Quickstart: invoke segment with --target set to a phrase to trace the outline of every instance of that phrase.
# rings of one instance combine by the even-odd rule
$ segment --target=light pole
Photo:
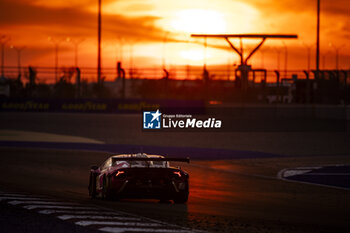
[[[307,45],[307,44],[303,42],[303,46],[307,49],[307,71],[310,72],[311,60],[311,51],[312,45]]]
[[[134,46],[133,42],[130,42],[129,47],[129,68],[130,66],[129,71],[129,76],[132,80],[133,76],[133,60]]]
[[[165,70],[166,68],[166,47],[167,39],[169,32],[166,32],[163,39],[163,47],[162,62],[162,69]]]
[[[317,27],[316,44],[316,78],[318,78],[319,74],[319,65],[320,49],[320,0],[317,0]]]
[[[57,84],[58,78],[58,73],[59,57],[58,59],[59,51],[59,46],[62,42],[64,40],[60,39],[56,39],[51,37],[48,37],[48,41],[49,41],[54,44],[55,56],[55,81]]]
[[[204,55],[203,60],[204,66],[203,68],[206,73],[207,69],[207,37],[204,37],[204,52],[203,57]]]
[[[326,68],[326,57],[329,53],[329,51],[326,51],[326,52],[322,54],[322,69],[325,70]]]
[[[74,46],[74,62],[76,69],[78,66],[78,52],[79,46],[85,39],[86,38],[82,38],[74,40],[72,40],[69,36],[67,39],[67,42],[71,42]]]
[[[284,42],[283,40],[282,42],[284,47],[285,53],[285,57],[284,57],[285,59],[284,64],[284,68],[285,78],[287,78],[287,71],[288,57],[288,50],[287,46]]]
[[[101,81],[101,0],[98,0],[98,50],[97,73],[97,81],[99,85]]]
[[[267,48],[266,46],[264,50],[263,48],[260,49],[261,59],[261,68],[264,69],[264,61],[265,49],[269,49]]]
[[[18,47],[14,46],[11,46],[11,48],[16,50],[17,54],[17,58],[18,72],[18,78],[20,81],[21,77],[21,53],[25,48],[25,46]]]
[[[189,59],[186,59],[186,79],[189,79],[190,75],[190,66],[189,61],[190,63]],[[187,40],[186,45],[186,50],[189,51],[190,40]]]
[[[335,52],[335,64],[336,70],[339,70],[339,53],[340,49],[344,48],[345,46],[346,45],[336,46],[335,46],[331,43],[328,45],[333,48]]]
[[[123,60],[123,56],[124,44],[124,40],[123,38],[119,36],[118,38],[119,44],[119,60],[122,64]]]
[[[277,61],[276,59],[277,63],[277,69],[279,73],[280,71],[280,56],[281,50],[277,47],[275,48],[274,49],[277,55]]]
[[[231,66],[231,61],[230,56],[228,56],[227,61],[227,67],[226,65],[227,72],[226,70],[227,74],[227,79],[229,82],[230,78],[230,72],[231,68],[232,64]]]
[[[0,35],[1,52],[1,77],[2,77],[6,76],[4,74],[4,69],[5,53],[5,46],[10,39],[11,38],[5,35]]]

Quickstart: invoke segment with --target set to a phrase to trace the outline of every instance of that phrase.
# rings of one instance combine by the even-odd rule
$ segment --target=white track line
[[[125,222],[107,221],[88,221],[82,220],[84,221],[79,221],[75,222],[76,225],[85,226],[95,225],[99,225],[122,226],[143,227],[159,227],[163,226],[165,225],[156,223],[138,222]]]
[[[6,193],[1,193],[0,196],[16,197],[29,197],[29,195],[21,194]]]
[[[132,232],[150,232],[173,233],[185,233],[194,232],[189,230],[172,229],[168,229],[150,228],[128,228],[110,227],[104,227],[99,229],[101,231],[115,233]]]
[[[29,210],[38,209],[37,212],[41,214],[62,214],[56,217],[62,220],[77,219],[91,219],[91,221],[86,220],[76,221],[75,224],[81,226],[100,225],[111,226],[109,227],[103,227],[99,229],[100,231],[121,233],[126,231],[141,232],[185,233],[192,232],[200,232],[193,230],[187,229],[180,226],[165,223],[155,220],[128,214],[123,212],[115,211],[109,211],[105,209],[99,209],[95,207],[90,207],[78,206],[78,203],[69,203],[51,200],[44,197],[34,197],[22,194],[16,194],[0,192],[0,201],[7,200],[9,204],[16,205],[27,204],[21,207]],[[74,205],[72,206],[65,206],[67,205]]]
[[[313,175],[318,176],[350,176],[350,173],[309,173],[305,174],[302,175],[306,175],[311,176]]]
[[[277,175],[277,178],[281,180],[293,183],[297,183],[311,185],[323,187],[328,188],[338,189],[343,190],[350,190],[350,188],[341,187],[337,186],[328,185],[315,183],[305,181],[301,181],[289,179],[288,178],[284,176],[284,173],[289,170],[296,169],[303,169],[302,167],[298,167],[296,168],[286,168],[279,171]],[[319,169],[323,167],[315,167],[315,169]],[[345,166],[343,165],[336,165],[339,166]],[[308,166],[307,168],[309,168]]]
[[[63,209],[67,209],[88,210],[96,210],[96,208],[90,207],[77,207],[67,206],[51,205],[26,205],[28,206],[23,206],[23,208],[31,210],[32,209]]]
[[[56,217],[63,220],[74,219],[85,219],[102,220],[111,220],[128,221],[139,221],[143,220],[141,218],[129,217],[110,216],[95,215],[61,215]]]
[[[310,169],[292,169],[290,170],[286,170],[283,175],[285,177],[289,177],[299,175],[306,175],[304,174],[313,171]]]
[[[31,201],[40,200],[46,200],[42,198],[28,197],[14,197],[2,196],[4,197],[0,197],[0,201],[7,200],[29,200],[27,201],[33,200]]]
[[[109,215],[119,216],[122,215],[116,212],[100,211],[92,210],[94,211],[90,211],[72,210],[60,210],[50,209],[48,210],[42,210],[38,211],[38,213],[43,214],[80,214],[78,215],[88,214]]]
[[[52,205],[79,205],[76,203],[71,203],[61,202],[45,201],[19,201],[16,200],[12,201],[7,202],[12,205],[26,204],[39,205],[37,204]]]

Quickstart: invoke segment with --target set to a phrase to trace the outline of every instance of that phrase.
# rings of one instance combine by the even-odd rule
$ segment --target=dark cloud
[[[269,14],[283,14],[288,12],[293,13],[314,12],[316,15],[317,5],[317,1],[303,0],[263,0],[265,1],[257,0],[249,0],[248,2],[252,3],[252,5],[258,8],[261,12]],[[321,13],[326,14],[341,15],[348,16],[350,13],[350,7],[349,0],[321,0]]]
[[[58,35],[64,34],[73,36],[76,35],[87,37],[95,35],[97,26],[97,15],[91,12],[88,12],[78,7],[53,8],[33,5],[27,1],[20,1],[0,0],[0,9],[3,9],[0,15],[0,25],[2,28],[20,26],[22,28],[26,26],[31,27],[34,25],[40,26],[40,28],[47,28],[51,33],[53,27]],[[127,38],[138,38],[138,40],[147,41],[162,40],[164,32],[155,26],[156,17],[134,17],[132,18],[119,15],[103,15],[102,19],[103,25],[103,32],[105,36],[121,36]]]
[[[349,0],[328,0],[324,1],[321,0],[321,13],[323,12],[327,14],[338,15],[343,15],[347,17],[345,18],[348,18],[350,13],[350,7]]]

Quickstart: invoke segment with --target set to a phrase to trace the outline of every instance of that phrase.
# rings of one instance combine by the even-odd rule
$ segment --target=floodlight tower
[[[266,39],[270,38],[271,39],[295,39],[299,37],[297,35],[275,34],[193,34],[190,36],[195,37],[214,38],[223,38],[227,41],[230,46],[240,57],[240,63],[241,63],[238,67],[239,72],[240,70],[242,85],[241,89],[246,90],[248,86],[248,74],[251,69],[251,65],[248,65],[248,61],[258,49],[262,46]],[[242,39],[261,39],[261,42],[251,51],[247,57],[244,57],[244,51]],[[240,40],[240,49],[236,48],[230,40],[230,38],[239,38]]]
[[[98,0],[98,50],[97,67],[97,81],[99,85],[101,81],[101,0]]]

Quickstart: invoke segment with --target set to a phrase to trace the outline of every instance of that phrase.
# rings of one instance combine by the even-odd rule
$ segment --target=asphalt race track
[[[97,208],[100,216],[107,209],[117,215],[121,212],[141,218],[150,218],[146,222],[160,221],[166,225],[167,230],[174,229],[170,225],[175,225],[186,231],[200,230],[214,232],[349,232],[350,226],[348,215],[350,208],[349,190],[332,188],[282,180],[278,176],[278,172],[286,168],[315,167],[323,167],[328,164],[350,164],[348,133],[334,133],[330,135],[309,133],[305,135],[287,134],[281,138],[282,133],[245,133],[217,134],[215,138],[209,135],[183,134],[166,134],[167,138],[163,139],[165,135],[143,134],[137,130],[137,126],[128,128],[124,126],[131,120],[126,116],[107,115],[109,116],[62,114],[39,114],[1,113],[0,120],[7,123],[1,125],[1,130],[15,130],[32,131],[50,134],[57,134],[87,138],[115,145],[144,145],[144,148],[163,149],[179,148],[177,154],[187,151],[198,152],[209,148],[213,151],[206,156],[192,160],[190,164],[177,164],[190,173],[190,196],[187,205],[178,205],[171,203],[160,203],[156,200],[126,200],[118,201],[92,200],[87,197],[88,174],[90,165],[99,164],[108,156],[107,152],[82,150],[69,148],[64,149],[6,146],[4,141],[0,149],[0,195],[5,196],[9,194],[24,195],[28,198],[38,197],[56,202],[72,202],[84,208]],[[0,228],[13,232],[44,232],[94,232],[103,227],[111,227],[113,220],[108,219],[106,225],[96,222],[90,226],[76,225],[81,219],[63,220],[57,217],[62,214],[43,215],[36,211],[25,209],[23,203],[12,205],[9,200],[0,200],[1,214]],[[314,171],[318,173],[333,173],[334,169]],[[2,141],[15,133],[8,132],[2,136]],[[233,151],[232,158],[219,156]],[[29,141],[39,141],[43,139],[33,138]],[[115,121],[113,127],[107,126]],[[287,144],[287,136],[291,137]]]
[[[70,201],[63,202],[62,200],[53,199],[45,196],[38,196],[19,193],[0,192],[0,201],[4,202],[8,205],[2,205],[3,208],[7,209],[0,222],[1,228],[3,232],[20,232],[26,229],[26,232],[52,232],[54,227],[54,232],[94,232],[99,231],[116,233],[128,231],[141,232],[163,232],[172,233],[203,232],[196,230],[145,218],[106,208],[89,205],[82,205],[78,203]],[[10,221],[14,218],[8,215],[14,212],[22,218],[24,214],[28,216],[23,217],[28,221],[24,224]],[[47,218],[42,215],[49,215],[55,217]],[[24,211],[19,208],[22,208],[29,211]],[[9,223],[4,222],[9,219]],[[14,208],[10,206],[20,207]]]
[[[2,112],[0,115],[1,129],[5,129],[58,134],[79,137],[83,137],[103,142],[107,144],[134,145],[139,147],[148,145],[155,146],[197,148],[226,149],[244,151],[255,151],[283,155],[331,155],[348,154],[350,151],[350,135],[349,130],[346,132],[315,132],[311,131],[305,132],[291,132],[287,133],[281,132],[254,132],[250,131],[242,132],[227,132],[223,133],[217,132],[212,132],[208,133],[202,132],[197,133],[169,132],[142,132],[141,128],[142,122],[141,116],[137,114],[124,114],[120,115],[106,114],[86,114],[50,113]],[[220,153],[217,158],[220,159]]]

